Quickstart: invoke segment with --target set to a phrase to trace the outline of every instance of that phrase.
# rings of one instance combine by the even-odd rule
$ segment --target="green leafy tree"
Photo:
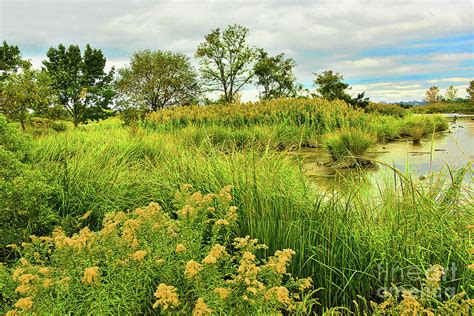
[[[269,54],[263,50],[259,50],[258,60],[254,66],[254,72],[256,79],[255,83],[259,91],[259,95],[260,99],[270,99],[284,97],[295,97],[302,88],[301,85],[297,84],[294,72],[295,63],[293,59],[284,57],[286,56],[282,53],[275,56],[269,56]]]
[[[227,102],[233,102],[241,89],[247,84],[251,82],[253,75],[253,64],[256,58],[256,50],[247,44],[248,28],[235,24],[228,26],[223,32],[218,28],[213,30],[205,37],[205,41],[199,45],[195,55],[200,59],[200,70],[202,79],[207,91],[220,92],[223,94],[223,99]]]
[[[36,113],[45,113],[50,105],[53,101],[53,93],[49,86],[50,83],[48,75],[46,73],[31,69],[25,69],[20,73],[14,73],[9,76],[0,84],[2,92],[0,96],[0,112],[5,115],[10,119],[20,121],[22,128],[25,129],[25,122],[30,112],[33,111]]]
[[[469,96],[468,100],[469,99],[473,104],[474,102],[474,80],[470,81],[469,87],[466,90]]]
[[[314,73],[316,77],[313,84],[317,87],[317,91],[321,97],[327,100],[331,101],[339,99],[344,101],[351,105],[355,108],[360,108],[365,109],[369,104],[369,98],[365,97],[365,92],[359,93],[354,98],[345,91],[351,89],[348,84],[343,81],[343,76],[337,72],[335,73],[331,70],[327,70],[320,74]]]
[[[196,72],[190,62],[189,58],[181,53],[174,53],[166,51],[157,51],[144,50],[135,53],[132,57],[128,66],[119,70],[120,77],[117,81],[117,87],[123,97],[132,102],[126,102],[140,105],[149,110],[156,111],[165,107],[181,104],[190,104],[198,98],[200,90]]]
[[[440,89],[436,86],[431,86],[425,93],[425,100],[429,103],[434,103],[439,102],[442,98],[440,94]]]
[[[11,74],[17,72],[21,68],[27,68],[30,66],[30,62],[22,59],[21,53],[18,46],[10,45],[4,40],[3,43],[0,47],[0,81],[4,80]]]
[[[331,70],[327,70],[320,74],[314,73],[316,77],[313,84],[317,87],[317,91],[321,97],[325,99],[330,101],[338,99],[345,100],[347,97],[346,89],[348,89],[349,85],[343,82],[343,76],[337,72],[335,73]]]
[[[89,120],[98,120],[108,116],[110,108],[109,107],[115,95],[114,89],[111,84],[113,80],[114,69],[107,73],[104,71],[106,60],[101,50],[97,49],[93,49],[87,45],[82,56],[80,48],[76,45],[71,45],[67,48],[61,44],[56,48],[50,48],[47,53],[47,58],[43,63],[52,80],[52,86],[57,94],[59,102],[67,111],[72,118],[73,122],[76,127],[82,122],[86,122]]]
[[[458,89],[457,89],[452,85],[450,85],[447,89],[445,95],[445,100],[450,101],[452,101],[456,99],[457,95]]]

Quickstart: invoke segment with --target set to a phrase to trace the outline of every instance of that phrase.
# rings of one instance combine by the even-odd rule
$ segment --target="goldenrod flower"
[[[99,283],[100,279],[100,276],[99,267],[95,266],[94,267],[90,267],[85,269],[83,277],[83,283],[88,284],[95,284]]]
[[[50,269],[47,267],[43,267],[39,269],[38,272],[44,275],[47,275],[49,273]]]
[[[186,251],[186,247],[182,244],[177,244],[175,251],[178,253],[181,253]]]
[[[200,296],[197,301],[193,310],[192,315],[195,316],[208,315],[212,313],[214,311],[210,308],[209,308],[202,298]]]
[[[23,284],[27,284],[34,280],[38,279],[38,276],[31,274],[23,274],[18,278],[19,282]]]
[[[313,278],[309,277],[307,278],[306,278],[298,280],[299,285],[299,289],[302,291],[306,290],[307,289],[312,287],[312,279]]]
[[[31,309],[31,308],[33,305],[32,297],[25,297],[27,298],[22,298],[17,301],[14,306],[17,308],[23,309],[26,310]]]
[[[46,279],[44,279],[43,283],[43,287],[47,288],[51,286],[53,282],[53,280],[48,278]]]
[[[30,285],[26,285],[22,284],[23,285],[19,285],[16,289],[15,292],[23,294],[29,293],[27,292],[31,291],[32,287]]]
[[[144,250],[139,250],[135,252],[131,255],[133,259],[135,259],[137,261],[142,261],[146,255],[148,253]]]
[[[283,304],[288,305],[292,302],[289,296],[289,291],[286,287],[282,286],[276,286],[278,287],[273,287],[268,290],[265,296],[266,299],[276,298],[277,301]]]
[[[198,274],[199,271],[202,270],[202,265],[197,262],[193,260],[191,260],[186,263],[186,268],[185,273],[186,277],[191,278]]]
[[[154,295],[157,299],[157,301],[153,304],[153,308],[157,308],[159,306],[163,306],[163,309],[166,310],[170,307],[174,307],[178,305],[179,303],[179,299],[176,288],[173,286],[169,286],[165,284],[161,283],[157,288],[156,293],[155,291]]]
[[[229,296],[230,292],[230,289],[219,287],[214,289],[214,292],[219,295],[221,299],[225,299]]]
[[[220,219],[216,221],[215,224],[216,225],[229,225],[229,222],[226,220],[224,219]]]

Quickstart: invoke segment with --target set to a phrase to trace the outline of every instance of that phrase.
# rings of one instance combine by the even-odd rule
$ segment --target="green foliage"
[[[347,83],[343,82],[343,77],[340,73],[335,73],[331,70],[327,70],[320,74],[314,73],[315,77],[314,84],[317,88],[317,91],[321,97],[325,99],[330,101],[339,100],[343,100],[355,108],[360,108],[365,109],[369,104],[369,99],[365,97],[365,92],[360,93],[355,97],[351,97],[345,90],[351,89]]]
[[[0,81],[5,80],[10,74],[15,73],[21,68],[30,68],[30,62],[22,59],[21,53],[18,46],[10,45],[4,40],[1,47],[0,45]]]
[[[130,65],[119,70],[120,77],[116,83],[118,89],[129,104],[133,104],[136,107],[154,111],[170,106],[179,105],[185,105],[197,100],[200,93],[200,89],[197,78],[197,75],[187,56],[181,53],[174,53],[166,51],[155,51],[145,50],[134,53],[130,61]]]
[[[259,50],[258,59],[254,66],[254,72],[256,79],[255,83],[259,91],[259,95],[260,99],[269,99],[291,97],[295,97],[302,88],[301,85],[297,84],[294,72],[295,63],[293,59],[284,57],[286,56],[282,53],[275,56],[269,56],[269,54],[263,50]]]
[[[45,68],[52,80],[52,87],[56,93],[60,103],[66,110],[72,118],[75,126],[90,120],[98,120],[107,117],[110,113],[107,111],[115,93],[111,85],[113,79],[114,69],[107,73],[104,71],[106,60],[101,50],[93,49],[87,45],[82,55],[79,47],[73,44],[67,48],[61,44],[56,48],[51,47],[47,53],[48,60],[43,61]]]
[[[57,218],[50,208],[55,192],[54,187],[49,184],[43,172],[31,165],[31,143],[25,136],[19,133],[11,126],[7,124],[6,119],[0,116],[0,167],[0,193],[0,258],[4,258],[8,252],[6,245],[20,242],[33,233],[47,233],[55,223]]]
[[[25,130],[25,124],[29,115],[29,111],[39,114],[47,112],[50,104],[54,102],[52,90],[49,87],[50,80],[46,73],[30,69],[24,69],[22,73],[16,74],[12,74],[3,81],[0,86],[0,112],[12,120],[16,120],[20,121],[23,130]]]
[[[222,33],[219,28],[212,30],[209,34],[205,36],[205,41],[199,44],[195,56],[200,59],[200,71],[203,84],[208,91],[218,91],[223,93],[223,97],[225,101],[230,103],[234,102],[236,96],[246,84],[251,82],[253,75],[252,65],[256,58],[256,50],[247,44],[248,28],[236,24],[228,26]]]
[[[56,122],[58,121],[51,123],[51,127],[54,131],[59,132],[64,132],[68,129],[67,128],[66,124],[62,122]]]
[[[471,80],[468,88],[466,88],[466,92],[467,92],[469,96],[468,99],[471,103],[474,103],[474,80],[472,80],[472,82]]]
[[[331,70],[327,70],[319,74],[314,74],[316,77],[314,81],[314,85],[317,86],[317,91],[321,97],[327,100],[331,101],[339,99],[340,100],[344,100],[346,97],[346,91],[349,87],[349,85],[343,82],[343,77],[340,73],[335,73]]]

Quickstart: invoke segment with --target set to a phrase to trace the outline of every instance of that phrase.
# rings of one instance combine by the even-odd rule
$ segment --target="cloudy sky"
[[[437,85],[443,90],[451,84],[459,88],[459,95],[464,96],[466,86],[474,77],[474,0],[427,1],[423,0],[335,1],[280,0],[226,1],[102,0],[0,0],[0,39],[19,46],[24,56],[31,59],[34,65],[39,66],[48,48],[59,43],[84,45],[88,43],[104,51],[108,59],[109,66],[123,66],[133,51],[146,48],[181,51],[192,57],[198,44],[211,29],[237,23],[250,28],[250,43],[274,53],[284,52],[297,62],[296,72],[298,80],[306,86],[311,87],[314,72],[332,69],[343,74],[346,81],[352,85],[354,92],[365,91],[373,100],[381,101],[421,100],[428,86]],[[255,93],[253,87],[248,87],[244,98],[251,98]]]

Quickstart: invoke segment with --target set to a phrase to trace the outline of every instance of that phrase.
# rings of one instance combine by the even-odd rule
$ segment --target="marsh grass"
[[[180,142],[183,136],[177,130],[173,135],[144,130],[139,136],[131,136],[125,129],[109,126],[93,125],[53,137],[45,137],[39,140],[35,156],[37,163],[50,173],[61,189],[59,209],[61,216],[76,217],[88,210],[92,211],[86,225],[99,230],[104,213],[111,210],[127,210],[155,201],[166,208],[172,204],[174,193],[182,183],[190,183],[198,190],[204,193],[215,192],[225,185],[233,184],[233,194],[240,213],[236,234],[253,236],[269,246],[266,255],[282,248],[291,248],[297,251],[290,269],[295,275],[312,277],[316,287],[322,288],[317,294],[322,310],[337,306],[343,306],[352,309],[359,296],[369,299],[375,296],[380,288],[390,288],[392,284],[410,286],[417,282],[405,277],[409,271],[422,271],[432,264],[456,265],[456,278],[446,280],[445,285],[459,291],[463,288],[468,290],[473,281],[471,272],[467,271],[469,243],[466,227],[473,215],[472,198],[461,193],[463,186],[459,179],[466,170],[462,170],[452,176],[421,185],[407,175],[394,171],[393,180],[379,186],[377,191],[360,191],[355,187],[343,193],[332,191],[322,194],[317,192],[302,174],[300,167],[282,153],[246,147],[242,150],[223,150],[206,144],[209,138],[204,135],[201,140],[189,144]],[[366,140],[354,147],[358,150],[367,144]]]

